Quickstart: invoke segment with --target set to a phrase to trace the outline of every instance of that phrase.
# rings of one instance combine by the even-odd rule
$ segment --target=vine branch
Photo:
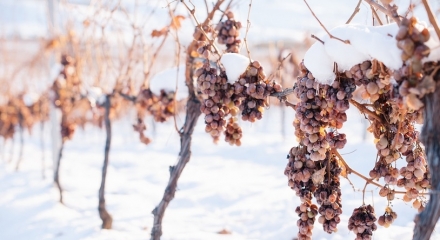
[[[250,18],[250,14],[252,5],[252,0],[250,0],[248,12],[247,19],[246,33],[245,34],[244,41],[246,49],[250,63],[252,62],[250,52],[248,45],[247,38],[249,30],[251,23],[249,19]]]
[[[422,0],[423,4],[425,8],[430,22],[433,26],[439,39],[440,39],[440,30],[439,25],[437,19],[434,15],[432,10],[427,0]]]
[[[339,38],[332,35],[322,23],[315,14],[309,5],[306,0],[304,0],[305,3],[312,14],[329,36],[330,38],[341,41],[342,42],[345,44],[350,44],[350,41],[348,40],[343,40]]]
[[[392,18],[399,26],[400,24],[400,19],[395,9],[388,4],[385,4],[385,7],[381,5],[373,0],[363,0],[366,2],[370,5],[384,13],[388,16]]]
[[[349,24],[357,13],[360,11],[360,5],[363,0],[359,0],[356,6],[354,11],[350,17],[347,21],[346,24]]]

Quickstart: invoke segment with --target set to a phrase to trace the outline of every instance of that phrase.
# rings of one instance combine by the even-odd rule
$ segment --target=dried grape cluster
[[[366,61],[353,67],[353,68],[345,74],[353,77],[360,88],[362,98],[369,100],[372,110],[369,116],[371,124],[369,129],[374,135],[379,158],[369,175],[374,179],[384,178],[385,183],[390,186],[395,185],[402,187],[409,183],[410,188],[414,188],[415,178],[411,181],[407,181],[403,179],[398,180],[399,176],[405,173],[409,178],[410,174],[406,171],[406,167],[400,170],[391,165],[402,156],[406,156],[409,164],[409,170],[415,170],[408,159],[408,155],[412,155],[415,148],[420,144],[418,139],[419,133],[415,130],[414,123],[420,122],[421,112],[409,110],[400,104],[399,99],[395,99],[394,88],[391,84],[391,80],[393,73],[380,62],[374,60],[372,61]],[[394,194],[390,192],[389,186],[381,190],[383,196],[390,200],[394,199]],[[404,197],[408,200],[416,198],[420,192],[413,189]],[[422,174],[420,170],[416,174],[423,175],[425,188],[418,187],[420,191],[426,189],[429,175]],[[422,169],[427,169],[426,162],[424,162]],[[418,151],[422,156],[424,154],[422,150]]]
[[[389,207],[388,206],[385,210],[385,213],[378,218],[378,224],[387,228],[392,224],[397,217],[397,213],[396,213]]]
[[[240,140],[242,136],[242,130],[240,126],[238,125],[237,118],[233,117],[230,117],[226,126],[225,135],[225,141],[231,144],[231,145],[235,145],[239,146],[241,145],[241,141]]]
[[[337,231],[337,225],[341,221],[339,216],[342,212],[340,181],[340,177],[342,170],[339,159],[329,148],[342,148],[346,142],[345,134],[339,133],[334,129],[342,127],[342,123],[347,120],[345,112],[348,108],[348,102],[352,95],[355,89],[354,80],[348,78],[342,75],[338,79],[332,86],[324,86],[316,83],[312,74],[301,63],[301,74],[296,81],[294,92],[299,100],[296,106],[295,133],[299,140],[300,145],[291,149],[289,156],[289,162],[285,170],[285,175],[288,176],[290,186],[302,200],[302,202],[314,196],[317,202],[320,206],[317,212],[321,215],[317,220],[323,225],[324,231],[331,233]],[[331,131],[325,131],[330,126]],[[301,238],[301,232],[298,236]]]
[[[240,47],[241,41],[238,37],[240,33],[239,31],[242,27],[242,26],[241,22],[235,20],[233,12],[229,11],[227,13],[226,11],[227,20],[219,23],[216,28],[216,30],[218,33],[217,37],[219,45],[220,44],[225,44],[226,46],[226,52],[231,53],[238,53]]]
[[[415,110],[417,110],[424,106],[420,99],[426,94],[435,91],[435,83],[430,75],[423,75],[424,69],[422,59],[428,56],[430,52],[429,48],[425,43],[430,39],[430,34],[428,29],[420,25],[415,17],[408,19],[404,18],[401,23],[399,30],[396,36],[397,44],[398,48],[402,49],[402,59],[405,63],[403,67],[394,73],[394,77],[398,85],[398,93],[408,108]]]
[[[311,199],[307,199],[299,206],[296,208],[295,212],[298,214],[299,218],[297,222],[297,227],[299,228],[298,239],[299,240],[311,240],[312,238],[312,232],[316,216],[318,213],[317,207],[316,205],[311,203]]]
[[[310,153],[310,160],[317,161],[325,159],[327,148],[330,147],[323,130],[328,126],[328,119],[326,114],[321,114],[322,110],[327,107],[327,101],[319,94],[318,94],[316,89],[318,85],[315,81],[313,75],[305,69],[304,65],[302,63],[302,74],[297,81],[294,92],[300,101],[296,106],[296,119],[294,123],[296,136],[304,146],[306,146],[308,153]]]
[[[201,111],[205,114],[206,132],[210,133],[214,141],[218,141],[220,135],[225,132],[225,140],[232,145],[241,145],[242,130],[237,121],[234,117],[240,113],[242,114],[241,120],[253,122],[262,118],[265,109],[268,105],[267,99],[272,93],[281,92],[281,85],[271,80],[266,79],[262,67],[258,61],[253,61],[246,70],[234,84],[230,84],[224,71],[218,72],[217,68],[211,67],[208,61],[205,61],[202,68],[198,69],[195,74],[197,78],[197,85],[203,100]],[[225,120],[230,115],[233,119]]]
[[[317,171],[316,167],[315,162],[308,158],[307,151],[304,147],[300,145],[301,146],[291,148],[288,157],[289,160],[284,172],[284,173],[288,178],[288,185],[295,191],[296,195],[300,197],[302,202],[303,202],[309,199],[311,200],[313,192],[316,190],[316,187],[312,180],[312,175]]]
[[[425,159],[423,151],[417,148],[415,150],[410,152],[406,157],[407,165],[400,169],[400,174],[402,178],[398,179],[397,184],[398,187],[402,187],[406,189],[406,193],[403,197],[403,200],[407,202],[414,200],[413,203],[413,207],[421,211],[424,207],[422,203],[418,198],[420,197],[420,192],[430,188],[430,172],[429,174],[427,163]]]
[[[225,118],[230,114],[230,108],[224,103],[228,102],[232,102],[225,99],[230,99],[230,91],[226,91],[229,86],[225,74],[219,75],[217,69],[210,66],[209,61],[206,61],[202,67],[196,71],[197,83],[198,89],[204,94],[202,95],[203,101],[201,107],[201,111],[205,116],[205,125],[206,123],[205,131],[213,137],[214,141],[218,141],[225,128],[227,122]]]
[[[365,61],[352,67],[349,71],[345,71],[346,76],[354,79],[356,86],[359,86],[359,91],[363,99],[368,100],[372,103],[378,100],[381,94],[388,92],[391,88],[390,84],[392,72],[382,63],[376,60],[370,61]]]
[[[235,94],[239,96],[243,97],[242,103],[239,108],[242,114],[242,120],[247,121],[254,122],[261,119],[263,115],[265,107],[267,107],[268,103],[267,101],[270,94],[277,93],[282,91],[281,85],[271,80],[267,80],[262,65],[257,61],[253,61],[244,73],[240,77],[239,79],[234,85]]]
[[[369,174],[373,181],[383,178],[385,185],[379,190],[379,195],[387,199],[388,205],[383,215],[378,218],[378,225],[389,227],[398,216],[389,206],[397,194],[403,194],[403,201],[412,202],[413,207],[420,211],[424,209],[426,201],[423,195],[430,187],[430,175],[423,146],[421,144],[415,124],[423,122],[421,97],[435,90],[434,76],[440,68],[438,63],[429,62],[422,64],[422,60],[429,55],[429,49],[425,44],[429,37],[429,31],[420,25],[415,18],[403,20],[396,38],[402,52],[403,68],[393,71],[377,60],[365,61],[342,73],[336,73],[336,78],[331,85],[322,85],[316,82],[312,73],[307,70],[303,63],[300,67],[301,72],[294,87],[294,93],[299,100],[295,107],[296,113],[294,122],[295,134],[300,145],[291,149],[287,166],[284,173],[288,177],[289,185],[304,202],[314,196],[319,206],[318,212],[321,216],[317,220],[324,225],[324,230],[330,233],[336,231],[341,207],[339,179],[342,172],[341,163],[350,169],[335,150],[343,148],[347,142],[346,135],[338,132],[347,118],[346,111],[351,103],[369,118],[370,125],[367,130],[374,134],[377,157],[374,167]],[[375,223],[376,219],[373,207],[364,205],[355,209],[349,221],[349,229],[356,233],[356,239],[372,239],[372,233],[377,227]],[[396,162],[402,158],[406,160],[406,165],[398,168]],[[296,211],[305,221],[304,211]],[[405,188],[406,192],[396,191],[396,187]]]
[[[343,123],[347,121],[347,117],[346,112],[349,108],[349,100],[353,97],[353,93],[356,88],[355,82],[353,79],[343,75],[344,74],[340,74],[330,87],[330,85],[320,85],[320,88],[323,89],[325,98],[327,103],[327,107],[323,109],[328,113],[329,127],[338,129],[342,128]],[[341,148],[345,145],[344,143]]]
[[[355,232],[356,236],[355,240],[371,240],[373,232],[377,229],[377,225],[374,223],[377,221],[374,209],[371,205],[364,205],[360,207],[353,210],[352,216],[349,219],[348,226],[349,230]]]
[[[149,144],[151,141],[151,139],[145,136],[144,132],[146,129],[146,125],[143,120],[147,113],[153,116],[155,122],[164,122],[174,115],[176,111],[175,95],[174,91],[167,91],[161,88],[159,95],[157,95],[147,88],[142,88],[136,98],[137,122],[133,126],[134,131],[138,132],[140,141],[145,144]]]
[[[321,216],[317,219],[319,223],[323,224],[323,229],[328,233],[337,232],[337,226],[340,222],[340,214],[342,214],[341,192],[340,185],[340,176],[341,170],[337,157],[327,151],[327,158],[320,163],[324,166],[325,174],[322,183],[319,183],[314,195],[317,201],[320,206],[318,211]]]
[[[69,116],[79,105],[83,105],[82,110],[83,113],[88,110],[87,107],[87,100],[82,97],[81,92],[81,82],[78,76],[75,64],[75,60],[71,57],[66,55],[62,55],[61,60],[61,64],[63,65],[63,69],[61,70],[59,75],[53,84],[52,89],[54,93],[53,104],[54,102],[55,107],[60,108],[62,113],[61,128],[61,133],[63,141],[68,140],[72,138],[77,124],[77,122]],[[83,116],[86,114],[74,114],[77,116]]]

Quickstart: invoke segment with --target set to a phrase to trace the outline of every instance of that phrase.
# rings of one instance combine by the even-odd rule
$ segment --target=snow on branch
[[[330,33],[340,38],[349,40],[351,44],[345,44],[340,41],[331,38],[327,35],[320,39],[323,41],[314,43],[306,53],[304,59],[304,64],[314,76],[318,82],[326,84],[331,84],[335,77],[334,68],[336,63],[339,72],[348,70],[355,65],[367,60],[371,60],[375,59],[385,64],[389,69],[394,70],[398,69],[402,66],[403,62],[401,58],[402,51],[397,46],[397,42],[395,37],[399,28],[397,23],[381,26],[347,25],[339,26],[331,30]],[[427,44],[431,50],[430,54],[425,61],[436,61],[440,60],[440,43],[433,29],[430,29],[431,37]]]
[[[178,69],[176,66],[167,70],[158,73],[151,79],[150,84],[150,90],[157,95],[160,95],[160,90],[171,91],[175,92],[176,88],[176,77]],[[178,91],[177,89],[176,100],[179,101],[188,97],[188,92],[186,87],[185,78],[184,66],[181,65],[177,81]]]
[[[243,74],[246,70],[249,65],[249,58],[246,57],[240,54],[234,53],[225,53],[227,54],[223,54],[221,60],[220,60],[226,71],[226,75],[228,76],[228,82],[232,84],[236,81],[237,81],[241,74]]]
[[[314,76],[320,83],[331,84],[335,78],[334,69],[334,63],[336,63],[339,71],[349,70],[353,66],[364,61],[369,60],[376,59],[382,62],[391,69],[397,69],[402,66],[401,51],[397,46],[396,41],[394,37],[398,30],[397,24],[389,24],[391,25],[379,26],[343,25],[330,30],[331,34],[350,41],[351,44],[345,44],[326,35],[321,40],[325,43],[317,42],[306,52],[304,59],[305,66],[312,72]]]

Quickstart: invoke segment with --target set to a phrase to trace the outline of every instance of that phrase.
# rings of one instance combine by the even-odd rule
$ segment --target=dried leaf
[[[168,27],[165,27],[159,30],[154,29],[151,34],[152,37],[159,37],[167,34],[168,30]]]
[[[223,229],[220,231],[216,233],[221,234],[231,234],[233,233],[225,229]]]
[[[338,161],[338,163],[341,169],[341,171],[340,175],[345,178],[347,178],[347,171],[346,167],[339,158]]]
[[[137,124],[133,124],[133,127],[134,131],[141,133],[145,130],[146,130],[146,125],[142,122],[138,122]]]
[[[150,142],[151,144],[151,139],[150,139],[147,137],[142,133],[140,133],[140,141],[145,144],[148,145]]]
[[[323,168],[315,172],[312,176],[312,180],[314,184],[319,184],[323,182],[324,181],[324,177],[326,172],[325,169],[326,171],[326,166],[323,167]]]
[[[178,15],[174,16],[174,17],[171,22],[170,27],[174,29],[179,29],[181,26],[181,21],[185,19],[185,17],[181,15]]]

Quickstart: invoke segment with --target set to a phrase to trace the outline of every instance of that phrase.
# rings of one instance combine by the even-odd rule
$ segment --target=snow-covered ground
[[[169,176],[168,167],[176,163],[179,149],[179,139],[172,124],[157,124],[154,131],[150,123],[148,134],[153,136],[154,142],[147,146],[140,143],[131,128],[129,120],[122,120],[114,124],[114,136],[111,150],[106,197],[108,209],[114,219],[114,230],[101,230],[97,207],[105,137],[104,131],[91,127],[78,131],[72,141],[67,142],[61,167],[61,182],[65,189],[65,206],[58,203],[58,194],[52,182],[51,165],[48,137],[46,135],[46,179],[42,180],[39,129],[34,129],[34,136],[26,137],[24,159],[18,172],[14,170],[18,152],[18,141],[16,141],[12,164],[8,163],[11,143],[5,145],[0,166],[0,239],[148,239],[153,221],[152,211],[161,198]],[[243,146],[232,147],[222,141],[216,146],[204,131],[203,121],[199,121],[193,140],[193,155],[178,184],[178,192],[166,212],[163,225],[164,239],[293,239],[297,234],[296,222],[298,218],[294,211],[300,201],[287,185],[287,179],[283,173],[287,161],[286,156],[290,148],[296,144],[291,123],[293,116],[293,109],[286,109],[285,136],[283,140],[281,111],[276,106],[267,111],[262,121],[253,124],[243,123],[244,131]],[[363,117],[354,110],[350,110],[349,121],[344,128],[350,142],[342,152],[350,165],[366,174],[374,166],[375,150],[370,137],[363,141]],[[347,222],[353,208],[362,205],[362,193],[354,190],[347,180],[342,180],[344,210],[338,233],[330,235],[325,234],[317,222],[314,231],[314,239],[351,239],[355,236],[347,230]],[[408,204],[395,200],[392,208],[400,215],[388,230],[380,226],[373,239],[411,239],[415,210]],[[367,204],[374,204],[378,215],[384,211],[386,200],[378,196],[378,188],[367,187],[375,193],[367,192],[365,199]],[[356,188],[362,188],[364,182],[355,176],[349,176]],[[217,234],[223,229],[230,231],[230,235]],[[440,238],[438,229],[432,239]]]

